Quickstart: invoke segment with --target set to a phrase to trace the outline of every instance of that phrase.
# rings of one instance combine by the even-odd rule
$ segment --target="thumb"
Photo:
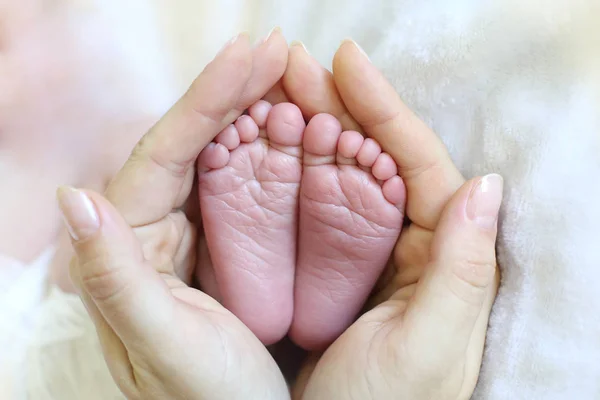
[[[126,346],[130,343],[155,343],[163,339],[170,322],[174,300],[167,286],[154,269],[145,262],[141,246],[133,231],[116,210],[104,197],[91,191],[83,191],[65,187],[59,189],[57,195],[60,208],[69,231],[76,256],[71,265],[71,273],[74,283],[80,290],[81,296],[97,327],[107,323]]]
[[[481,327],[485,331],[496,288],[497,270],[495,248],[498,214],[502,199],[503,185],[502,177],[495,173],[481,178],[474,179],[466,183],[458,190],[445,207],[433,238],[429,268],[417,287],[414,299],[406,313],[406,322],[411,328],[411,334],[429,347],[427,353],[437,359],[429,361],[445,364],[456,360],[455,356],[464,356],[466,349],[470,342],[473,331]],[[478,323],[483,319],[484,325]],[[437,360],[441,356],[445,360]]]

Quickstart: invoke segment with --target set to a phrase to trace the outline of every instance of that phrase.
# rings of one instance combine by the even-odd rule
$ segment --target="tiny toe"
[[[340,136],[342,131],[340,122],[334,117],[328,114],[318,114],[311,119],[305,131],[303,145],[306,152],[319,156],[331,156],[335,154]]]
[[[257,124],[253,118],[247,115],[241,115],[235,123],[235,129],[237,130],[238,136],[241,142],[247,143],[251,143],[258,137],[259,133],[259,128]]]
[[[268,116],[266,133],[270,142],[283,146],[301,146],[304,132],[306,126],[301,111],[296,105],[289,103],[280,103],[272,107]]]
[[[405,202],[406,196],[406,190],[403,182],[400,176],[396,175],[384,182],[382,186],[382,190],[383,194],[387,201],[395,205],[403,207]]]
[[[249,114],[257,124],[259,128],[266,128],[267,119],[272,108],[271,104],[263,100],[259,100],[249,108],[248,112]]]
[[[364,137],[360,133],[356,131],[344,131],[341,135],[339,140],[338,147],[338,153],[345,158],[356,158],[357,155],[364,141]]]
[[[199,156],[198,161],[198,169],[200,173],[208,171],[212,169],[217,169],[225,167],[229,161],[229,157],[230,153],[225,146],[219,143],[211,143],[202,150]]]
[[[372,167],[372,172],[375,177],[379,180],[387,180],[391,178],[398,173],[397,166],[395,162],[389,154],[385,153],[381,153],[377,158],[375,162]]]
[[[372,167],[378,157],[381,153],[381,148],[379,144],[374,140],[370,138],[364,139],[364,141],[356,157],[359,163],[363,166],[368,167]]]
[[[235,126],[231,124],[221,131],[215,138],[215,142],[224,145],[229,151],[236,149],[240,144],[240,136]]]

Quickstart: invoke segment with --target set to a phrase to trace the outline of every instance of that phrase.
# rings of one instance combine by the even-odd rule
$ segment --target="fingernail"
[[[254,44],[253,47],[255,48],[261,45],[266,42],[270,39],[274,32],[281,32],[281,28],[278,26],[273,27],[266,37],[259,38]]]
[[[310,54],[307,49],[305,45],[300,41],[294,41],[289,45],[292,47],[301,47],[305,53]]]
[[[344,39],[342,42],[342,44],[347,42],[350,43],[356,47],[359,51],[369,62],[371,61],[368,55],[367,54],[358,43],[351,39]]]
[[[57,193],[58,204],[69,233],[73,240],[77,241],[85,239],[92,235],[99,229],[100,225],[99,216],[93,203],[85,193],[71,187],[63,186],[58,188]]]
[[[221,48],[217,54],[217,55],[222,53],[224,51],[229,47],[235,43],[236,43],[239,38],[242,34],[238,34],[225,43],[225,45]]]
[[[472,189],[469,198],[466,211],[469,218],[483,228],[492,228],[496,225],[499,211],[502,200],[503,188],[503,178],[497,174],[490,174],[481,178]]]

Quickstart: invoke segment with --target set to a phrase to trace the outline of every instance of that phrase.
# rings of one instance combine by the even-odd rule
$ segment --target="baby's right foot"
[[[321,350],[331,343],[352,323],[366,300],[388,260],[401,231],[405,201],[405,189],[394,161],[373,139],[364,139],[360,133],[349,131],[343,133],[339,122],[331,115],[321,114],[312,118],[305,131],[303,144],[304,150],[304,169],[301,183],[298,252],[295,288],[295,310],[290,335],[297,344],[309,350]]]
[[[199,159],[199,195],[204,228],[219,293],[224,305],[246,324],[265,344],[271,344],[282,338],[288,331],[293,316],[293,291],[296,256],[298,196],[302,169],[302,140],[305,124],[300,109],[289,103],[278,104],[271,109],[270,105],[262,100],[249,109],[250,116],[242,116],[237,122],[226,129],[204,150]]]

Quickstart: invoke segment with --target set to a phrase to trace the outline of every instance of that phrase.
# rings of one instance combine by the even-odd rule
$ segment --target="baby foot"
[[[391,156],[382,152],[378,143],[371,139],[364,139],[360,133],[352,131],[342,132],[340,123],[331,115],[319,114],[311,120],[304,133],[304,166],[300,197],[298,260],[296,273],[294,318],[289,336],[298,344],[309,350],[322,349],[333,341],[351,324],[367,298],[389,258],[402,227],[405,198],[405,190],[403,182],[397,174],[397,167]]]
[[[224,305],[246,324],[265,344],[275,343],[286,334],[293,316],[293,291],[296,254],[298,196],[302,171],[302,140],[305,124],[300,110],[288,102],[271,107],[269,103],[261,101],[249,108],[249,116],[243,116],[217,136],[214,143],[208,146],[199,157],[199,195],[204,229],[220,297]]]

